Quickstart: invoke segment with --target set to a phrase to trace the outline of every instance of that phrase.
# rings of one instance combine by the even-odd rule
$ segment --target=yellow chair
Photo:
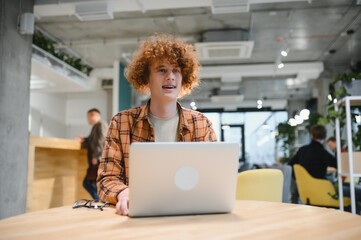
[[[282,202],[283,176],[282,171],[277,169],[257,169],[255,170],[249,170],[239,173],[237,179],[237,183],[236,200],[256,200],[263,201]]]
[[[331,196],[336,194],[335,189],[331,182],[325,179],[320,179],[312,177],[303,166],[298,164],[293,165],[297,186],[297,188],[302,202],[309,205],[329,207],[338,208],[339,206],[339,201]],[[350,205],[350,198],[344,196],[344,205],[346,206]]]

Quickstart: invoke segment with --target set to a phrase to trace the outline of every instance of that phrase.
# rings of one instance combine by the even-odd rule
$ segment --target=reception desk
[[[85,176],[88,165],[87,160],[87,151],[81,148],[81,143],[77,141],[73,140],[54,138],[44,138],[31,136],[29,142],[28,177],[27,200],[26,208],[28,212],[69,205],[78,199],[83,198],[91,199],[90,195],[83,189],[82,182]]]

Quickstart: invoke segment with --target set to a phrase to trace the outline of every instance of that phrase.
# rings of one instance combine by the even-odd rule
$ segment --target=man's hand
[[[92,165],[97,165],[98,163],[98,159],[95,157],[93,157],[92,160]]]
[[[125,189],[119,193],[117,197],[118,201],[116,205],[116,213],[124,216],[128,216],[129,208],[129,189],[127,188]]]
[[[83,141],[84,143],[84,137],[79,135],[75,137],[74,140],[75,140],[82,143]]]

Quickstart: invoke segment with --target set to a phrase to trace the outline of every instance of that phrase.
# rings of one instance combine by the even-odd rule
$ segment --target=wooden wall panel
[[[62,144],[62,139],[49,139],[30,137],[29,151],[28,186],[27,211],[35,211],[50,208],[71,205],[77,200],[82,198],[91,199],[90,195],[86,192],[82,185],[82,182],[85,176],[87,167],[87,151],[80,149],[80,145],[77,141],[69,140],[64,140],[66,144]]]

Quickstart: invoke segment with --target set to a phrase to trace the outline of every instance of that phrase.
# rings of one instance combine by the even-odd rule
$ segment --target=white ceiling
[[[115,60],[125,64],[140,40],[157,32],[170,32],[191,43],[202,44],[205,36],[213,31],[246,30],[246,34],[240,37],[248,36],[249,45],[244,45],[245,41],[237,41],[247,47],[250,57],[241,57],[229,59],[203,59],[201,76],[204,80],[199,90],[183,101],[199,100],[205,107],[222,106],[222,103],[211,103],[210,95],[227,84],[238,89],[237,94],[242,95],[243,101],[235,104],[239,107],[255,106],[255,101],[260,98],[267,99],[271,107],[278,108],[286,107],[288,99],[301,99],[306,100],[313,97],[314,80],[320,77],[332,77],[341,72],[349,70],[350,66],[361,60],[361,6],[356,4],[356,0],[312,0],[306,1],[268,0],[242,0],[248,5],[249,11],[223,14],[212,13],[213,0],[185,0],[181,1],[159,0],[76,1],[72,0],[35,0],[34,12],[37,18],[36,26],[56,39],[60,48],[76,54],[95,68],[112,68]],[[91,6],[95,3],[107,3],[113,19],[93,21],[80,21],[76,15],[77,6]],[[226,31],[215,35],[216,44],[229,43],[230,38]],[[288,57],[281,57],[280,52],[281,48],[289,48]],[[286,65],[283,69],[277,69],[277,64],[281,61]],[[336,51],[330,55],[330,50]]]

